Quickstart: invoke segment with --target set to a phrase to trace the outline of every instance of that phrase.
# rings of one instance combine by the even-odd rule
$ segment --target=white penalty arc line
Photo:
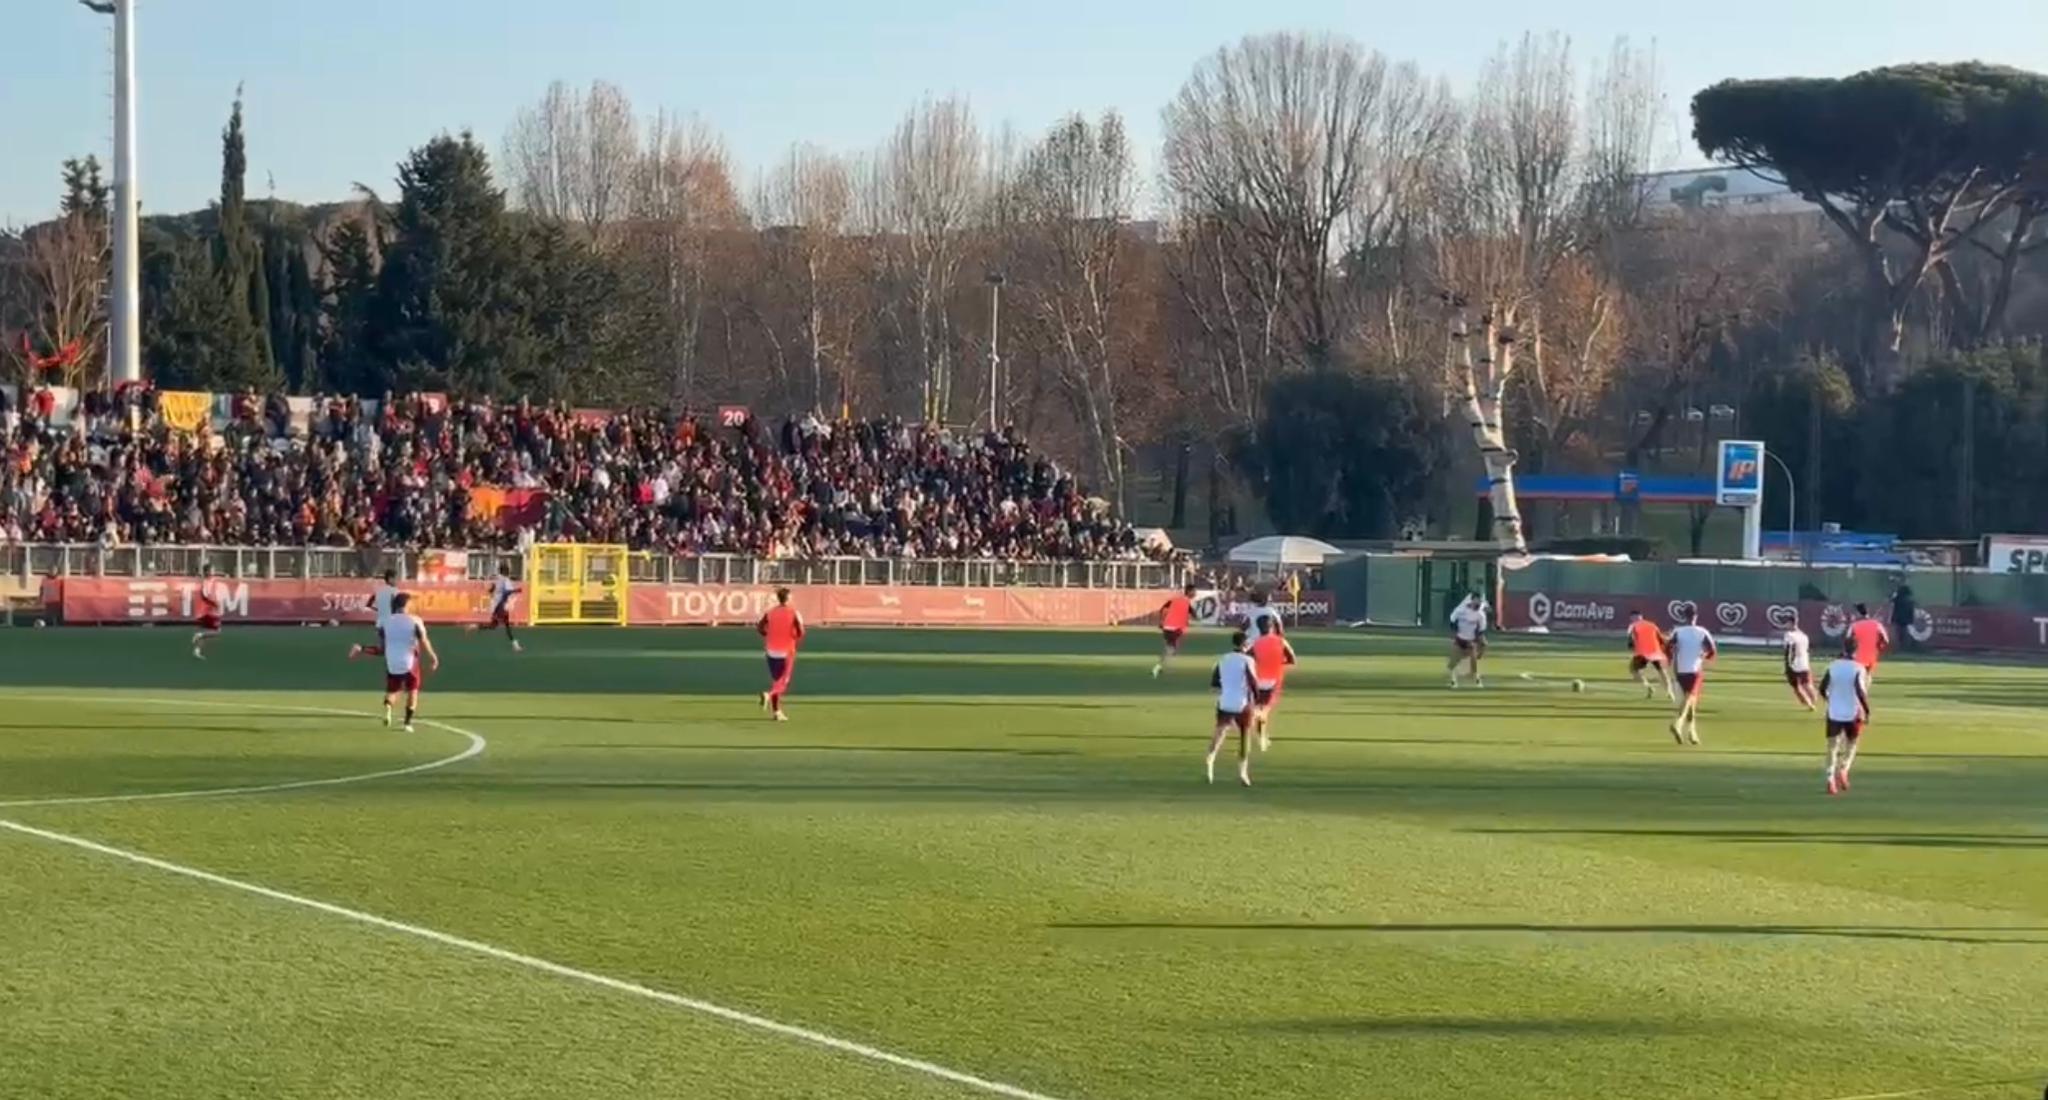
[[[310,910],[559,977],[650,1000],[742,1026],[932,1077],[1012,1100],[1053,1100],[1057,1098],[800,1026],[509,950],[455,935],[189,867],[71,835],[0,818],[0,829],[132,863],[137,865]]]
[[[461,752],[439,759],[409,766],[346,776],[234,787],[126,794],[29,799],[0,801],[0,808],[17,808],[143,802],[261,794],[296,790],[349,785],[424,773],[448,767],[481,755],[487,749],[487,739],[477,733],[432,719],[418,718],[416,722],[466,738],[468,744]],[[138,698],[116,698],[105,701],[157,706],[194,706],[346,717],[371,718],[367,713],[343,709],[280,704],[260,704],[223,701]],[[15,698],[60,699],[67,702],[81,702],[77,697],[19,695]]]

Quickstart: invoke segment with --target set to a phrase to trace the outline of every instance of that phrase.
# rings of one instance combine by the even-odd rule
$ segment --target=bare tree
[[[8,332],[4,353],[16,362],[21,381],[34,382],[34,365],[39,361],[55,361],[62,372],[61,385],[80,386],[103,367],[107,324],[105,296],[109,262],[109,237],[104,211],[79,210],[21,233],[6,250],[15,253],[0,272],[7,285],[0,287],[0,297],[11,301],[19,312],[20,333]]]
[[[964,251],[964,238],[976,210],[982,176],[980,170],[982,147],[972,112],[964,101],[951,98],[921,103],[903,120],[876,160],[881,231],[900,236],[906,253],[908,285],[915,322],[915,348],[921,373],[921,413],[928,422],[944,422],[952,411],[954,352],[949,304]]]
[[[1435,277],[1451,310],[1450,387],[1459,398],[1488,479],[1493,539],[1504,549],[1521,553],[1527,545],[1514,488],[1515,451],[1509,447],[1503,413],[1505,391],[1517,368],[1522,326],[1565,265],[1596,250],[1634,216],[1638,202],[1628,195],[1645,166],[1655,99],[1654,68],[1621,47],[1593,82],[1595,109],[1582,108],[1568,40],[1527,36],[1497,53],[1478,84],[1455,155],[1446,160],[1434,230]],[[1610,104],[1612,94],[1638,97],[1636,104]]]
[[[580,186],[580,150],[586,142],[579,94],[560,80],[551,83],[540,103],[520,111],[508,129],[503,158],[514,198],[522,207],[546,219],[567,222],[576,216]]]
[[[504,155],[514,195],[521,205],[544,218],[580,227],[601,249],[613,243],[615,226],[632,208],[639,161],[641,157],[639,126],[629,99],[619,87],[599,80],[583,92],[556,81],[538,104],[521,111],[508,129]]]
[[[796,305],[797,327],[809,368],[808,399],[813,411],[827,407],[826,360],[844,350],[833,345],[831,331],[840,314],[838,293],[853,199],[851,179],[845,161],[811,145],[794,146],[782,162],[757,185],[754,206],[755,223],[767,238],[762,245],[770,260],[765,280],[775,285],[764,288],[772,297],[787,298]]]
[[[687,402],[696,396],[698,350],[714,241],[744,224],[724,148],[716,135],[698,120],[659,112],[649,124],[644,148],[635,163],[622,248],[649,290],[655,313],[650,322],[661,338],[648,342],[666,362],[670,396]]]
[[[1141,355],[1133,282],[1138,244],[1129,221],[1137,199],[1136,169],[1121,118],[1112,111],[1092,125],[1078,114],[1063,121],[1027,154],[1016,184],[1012,241],[1014,299],[1044,348],[1061,390],[1078,423],[1094,475],[1110,498],[1125,506],[1124,402],[1134,394],[1133,365]]]
[[[1265,378],[1285,365],[1330,363],[1351,324],[1353,307],[1338,265],[1345,257],[1384,250],[1400,235],[1428,169],[1454,131],[1447,93],[1409,65],[1397,65],[1343,37],[1284,34],[1247,38],[1201,62],[1166,111],[1165,179],[1177,245],[1175,279],[1198,322],[1214,340],[1219,390],[1238,415],[1250,419]]]

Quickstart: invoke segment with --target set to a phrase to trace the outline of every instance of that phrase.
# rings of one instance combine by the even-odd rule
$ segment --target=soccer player
[[[1453,647],[1447,667],[1451,687],[1454,691],[1459,685],[1458,668],[1461,662],[1468,664],[1470,676],[1475,686],[1483,689],[1485,685],[1480,669],[1480,663],[1485,647],[1484,635],[1488,627],[1488,618],[1480,594],[1473,592],[1454,609],[1449,620],[1453,633]]]
[[[196,629],[191,640],[194,659],[205,660],[205,646],[220,636],[222,629],[222,591],[217,568],[210,565],[204,569],[201,581],[196,593],[199,612],[195,620]]]
[[[1810,637],[1802,630],[1796,616],[1783,631],[1782,644],[1785,678],[1795,697],[1809,711],[1816,709],[1816,698],[1812,680],[1810,656]]]
[[[1891,638],[1884,624],[1872,616],[1867,605],[1859,602],[1854,607],[1856,617],[1849,627],[1848,636],[1855,644],[1854,659],[1864,668],[1868,679],[1874,680],[1874,674],[1882,657],[1892,646]]]
[[[373,608],[375,615],[375,627],[380,645],[384,625],[390,619],[394,599],[398,593],[396,570],[386,569],[381,575],[373,593]]]
[[[1717,655],[1716,644],[1711,634],[1697,623],[1697,609],[1688,605],[1681,613],[1681,624],[1674,629],[1668,640],[1668,646],[1672,655],[1676,682],[1682,694],[1677,714],[1670,726],[1671,733],[1680,744],[1698,744],[1697,711],[1705,673]]]
[[[484,629],[494,630],[502,627],[514,652],[521,652],[524,648],[515,635],[511,620],[510,605],[512,598],[522,590],[511,580],[511,567],[509,563],[500,563],[499,574],[491,583],[492,605],[488,624]],[[473,623],[466,628],[473,632],[479,628]]]
[[[1170,598],[1163,606],[1161,612],[1161,628],[1163,647],[1160,659],[1152,669],[1152,676],[1156,678],[1160,676],[1171,659],[1177,655],[1190,624],[1197,587],[1193,582],[1188,582],[1181,593]]]
[[[1658,683],[1665,687],[1668,699],[1676,702],[1676,691],[1670,680],[1669,670],[1663,635],[1655,624],[1645,619],[1641,610],[1631,610],[1627,634],[1631,652],[1630,669],[1633,680],[1645,688],[1645,699],[1654,698],[1655,686],[1646,679],[1645,672],[1654,668]]]
[[[1264,635],[1250,644],[1249,653],[1255,670],[1253,726],[1258,737],[1260,752],[1270,749],[1269,724],[1272,711],[1277,705],[1287,668],[1297,662],[1296,654],[1284,636],[1276,633]]]
[[[1274,634],[1284,634],[1282,619],[1278,611],[1270,606],[1268,593],[1263,589],[1256,592],[1253,597],[1254,605],[1246,617],[1246,636],[1251,641],[1255,641],[1269,633]]]
[[[799,612],[789,606],[790,592],[789,588],[778,588],[775,593],[776,605],[768,610],[758,622],[757,631],[763,638],[767,670],[772,684],[760,696],[762,706],[770,711],[775,721],[788,721],[781,702],[789,687],[798,650],[805,635],[805,628]]]
[[[390,615],[379,628],[379,644],[370,647],[352,646],[349,653],[351,661],[360,656],[383,656],[386,670],[383,700],[383,723],[387,728],[391,725],[393,707],[398,695],[405,696],[404,729],[407,733],[415,732],[415,720],[423,678],[419,657],[424,653],[429,671],[438,670],[439,660],[423,621],[408,611],[410,595],[400,592],[394,596]]]
[[[1843,655],[1829,666],[1822,679],[1820,689],[1827,699],[1826,733],[1828,746],[1826,792],[1832,796],[1850,789],[1850,771],[1855,758],[1863,726],[1870,720],[1870,707],[1867,690],[1868,672],[1856,657],[1858,644],[1851,638],[1845,644]]]
[[[1257,687],[1254,663],[1245,651],[1247,636],[1244,630],[1232,633],[1229,651],[1219,660],[1212,672],[1211,684],[1217,690],[1215,725],[1205,761],[1205,772],[1209,783],[1213,783],[1216,757],[1225,738],[1234,726],[1238,733],[1239,779],[1242,785],[1250,787],[1248,739]]]

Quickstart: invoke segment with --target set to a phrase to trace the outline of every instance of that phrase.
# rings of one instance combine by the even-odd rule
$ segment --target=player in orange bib
[[[1160,620],[1163,647],[1160,659],[1152,669],[1152,675],[1155,679],[1162,674],[1169,661],[1177,654],[1192,620],[1194,598],[1197,592],[1196,584],[1188,582],[1181,593],[1170,598],[1162,608]]]
[[[1255,679],[1253,724],[1259,740],[1260,752],[1268,751],[1270,747],[1269,725],[1271,713],[1277,704],[1288,667],[1296,663],[1296,654],[1283,636],[1277,633],[1261,635],[1250,647]]]
[[[1853,659],[1865,669],[1868,678],[1872,678],[1883,654],[1891,649],[1891,639],[1884,625],[1872,616],[1866,604],[1858,602],[1855,606],[1856,617],[1849,627],[1849,637],[1855,645]]]
[[[764,640],[764,651],[771,684],[760,696],[762,706],[770,711],[775,721],[787,721],[781,702],[789,687],[798,650],[805,635],[805,628],[799,613],[789,605],[790,589],[778,588],[775,594],[777,603],[764,614],[757,625],[757,630]]]
[[[1645,672],[1654,667],[1659,682],[1665,687],[1669,699],[1676,702],[1676,691],[1670,680],[1669,669],[1662,632],[1655,624],[1645,619],[1640,610],[1631,610],[1627,634],[1631,652],[1630,669],[1633,681],[1645,687],[1645,699],[1654,698],[1654,686],[1646,680]]]

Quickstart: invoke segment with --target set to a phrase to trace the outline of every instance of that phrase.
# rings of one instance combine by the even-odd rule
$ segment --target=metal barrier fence
[[[1162,589],[1183,584],[1188,568],[1180,563],[1109,561],[1020,561],[945,559],[918,560],[845,558],[773,559],[723,555],[688,557],[642,553],[631,556],[630,578],[639,583],[685,584],[896,585],[900,586]],[[168,546],[102,546],[95,544],[17,544],[0,547],[0,575],[25,583],[50,576],[150,577],[155,576],[197,576],[209,565],[229,577],[256,579],[368,578],[388,568],[415,577],[421,553],[377,548]],[[468,551],[468,576],[480,580],[495,576],[501,563],[511,562],[515,576],[524,576],[524,557],[517,552]]]

